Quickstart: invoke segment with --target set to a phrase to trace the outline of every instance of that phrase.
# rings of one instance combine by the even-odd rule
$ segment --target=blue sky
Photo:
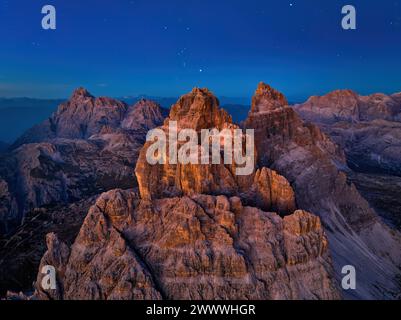
[[[299,100],[314,94],[323,94],[334,89],[349,88],[364,94],[379,92],[401,92],[401,1],[388,0],[378,1],[365,0],[339,1],[304,0],[300,1],[270,0],[180,0],[172,1],[152,0],[117,1],[0,0],[0,97],[24,96],[45,98],[68,97],[75,87],[84,86],[95,95],[119,96],[145,94],[156,96],[179,96],[195,86],[208,87],[220,96],[250,97],[259,81],[265,81],[281,90],[292,100]],[[344,31],[341,27],[341,7],[351,3],[357,8],[357,30]],[[55,5],[57,12],[57,30],[51,31],[41,29],[41,7],[47,4]]]

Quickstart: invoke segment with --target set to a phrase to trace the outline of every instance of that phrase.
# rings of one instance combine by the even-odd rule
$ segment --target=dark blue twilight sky
[[[142,94],[162,96],[175,96],[185,93],[195,86],[207,86],[219,96],[250,97],[258,82],[263,80],[280,89],[292,100],[299,100],[313,94],[322,94],[337,88],[350,88],[365,94],[379,91],[388,93],[401,91],[401,1],[391,0],[288,0],[125,0],[67,0],[0,0],[0,96],[10,97],[21,96],[55,98],[68,96],[76,86],[85,86],[95,95],[121,96]],[[351,3],[357,8],[357,31],[344,31],[341,27],[341,7]],[[47,4],[53,4],[57,10],[57,31],[46,31],[41,28],[41,7]]]

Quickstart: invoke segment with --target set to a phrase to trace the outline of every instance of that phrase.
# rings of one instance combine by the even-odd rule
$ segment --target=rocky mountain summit
[[[142,150],[135,170],[140,192],[113,190],[102,195],[91,208],[79,233],[73,244],[69,246],[60,241],[55,234],[48,235],[48,250],[42,259],[41,266],[48,264],[57,266],[58,290],[46,291],[36,285],[36,296],[41,298],[64,299],[334,299],[342,297],[335,281],[326,237],[319,218],[308,212],[296,209],[294,194],[287,180],[268,168],[260,167],[242,181],[236,179],[230,169],[223,164],[191,166],[148,164],[143,155],[148,147],[146,143]],[[179,129],[188,124],[194,129],[223,128],[233,126],[227,113],[219,108],[218,100],[207,89],[195,89],[190,93],[183,96],[172,108],[164,126],[168,125],[169,121],[177,121]],[[40,284],[43,275],[39,272],[36,284]],[[282,216],[271,211],[279,208]]]
[[[103,133],[118,132],[122,129],[127,130],[148,130],[162,122],[167,111],[152,101],[143,99],[131,107],[118,100],[105,97],[94,97],[85,88],[78,88],[73,93],[69,100],[61,104],[56,112],[48,119],[28,131],[14,143],[13,147],[16,148],[21,145],[29,143],[42,142],[57,138],[72,139],[88,139],[94,135]]]

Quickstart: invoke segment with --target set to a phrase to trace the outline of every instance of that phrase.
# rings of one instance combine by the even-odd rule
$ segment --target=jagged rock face
[[[127,106],[125,103],[118,100],[105,97],[94,98],[86,89],[80,88],[73,92],[71,99],[60,105],[58,109],[49,119],[27,131],[24,135],[15,142],[12,147],[15,149],[23,144],[48,141],[58,138],[73,139],[87,139],[94,135],[101,134],[119,133],[129,131],[141,131],[151,129],[161,124],[164,120],[166,111],[153,101],[147,100],[143,100],[132,106]]]
[[[123,121],[122,120],[121,126],[123,129],[132,130],[149,130],[158,126],[162,124],[167,115],[166,110],[162,109],[158,104],[152,101],[148,100],[142,99],[133,106],[128,109]]]
[[[272,164],[277,157],[281,157],[282,153],[275,149],[287,145],[288,149],[293,149],[297,147],[308,149],[313,157],[321,157],[321,154],[329,154],[337,162],[345,161],[345,157],[341,149],[321,132],[314,124],[304,123],[294,110],[286,104],[280,104],[280,102],[286,103],[286,99],[277,99],[276,96],[281,96],[276,93],[272,99],[271,89],[267,89],[261,90],[261,88],[271,88],[267,85],[259,84],[258,90],[256,90],[251,111],[248,117],[244,123],[244,128],[255,129],[255,144],[257,149],[258,161],[259,165],[268,166]],[[262,106],[261,108],[256,103],[261,100]],[[270,103],[266,102],[270,99],[274,100]],[[270,108],[264,106],[269,104]],[[257,110],[264,110],[260,112]]]
[[[300,210],[283,219],[273,213],[264,212],[257,208],[243,206],[239,197],[196,195],[188,197],[161,199],[150,202],[139,199],[137,194],[128,191],[114,190],[102,195],[91,209],[72,247],[68,248],[53,235],[48,235],[48,250],[42,260],[41,266],[49,264],[57,268],[58,290],[44,291],[40,286],[42,275],[38,274],[36,296],[40,298],[71,299],[296,299],[335,299],[341,298],[333,278],[327,243],[319,218]]]
[[[88,93],[85,89],[80,88],[74,92],[70,100],[66,103],[61,105],[57,111],[50,120],[55,136],[62,138],[71,138],[75,139],[84,138],[88,138],[94,134],[101,132],[104,127],[117,128],[124,117],[127,107],[124,103],[113,99],[103,97],[95,98]]]
[[[135,170],[142,199],[153,199],[190,195],[195,193],[216,195],[223,194],[229,196],[240,195],[244,202],[266,210],[274,210],[284,214],[291,213],[295,210],[295,198],[291,187],[284,177],[267,168],[256,169],[249,176],[239,176],[235,174],[236,164],[224,165],[222,158],[220,164],[170,164],[169,155],[165,164],[150,165],[147,160],[147,151],[151,144],[149,141],[142,149]],[[168,123],[175,120],[178,124],[178,133],[183,129],[188,129],[185,125],[195,130],[221,128],[239,129],[231,123],[231,119],[224,110],[220,109],[217,99],[206,89],[195,89],[190,93],[183,96],[174,106],[165,122],[165,126],[160,128],[169,136]],[[200,154],[201,145],[198,145]]]
[[[323,96],[312,96],[308,101],[303,104],[295,106],[297,110],[305,119],[316,122],[329,123],[329,124],[340,121],[368,121],[376,119],[381,119],[391,121],[401,121],[401,103],[397,97],[397,95],[389,96],[382,94],[375,94],[368,96],[360,96],[356,93],[350,90],[338,90]]]
[[[271,111],[277,108],[279,108],[288,104],[286,97],[281,93],[265,83],[261,82],[259,84],[255,94],[252,99],[251,111],[252,113],[265,112]]]
[[[348,162],[352,169],[363,172],[378,172],[401,175],[401,102],[399,98],[400,94],[389,96],[381,94],[376,94],[364,97],[350,91],[336,91],[322,97],[312,97],[306,103],[295,106],[295,110],[305,119],[317,123],[322,129],[326,133],[345,150]]]
[[[134,170],[137,158],[146,136],[146,130],[163,123],[165,111],[152,101],[144,100],[133,106],[128,107],[121,122],[109,121],[107,126],[96,126],[94,114],[98,114],[111,112],[111,119],[119,119],[115,116],[115,107],[107,105],[112,99],[95,99],[86,90],[80,89],[75,91],[71,100],[61,106],[51,119],[60,119],[63,128],[76,128],[76,123],[83,123],[89,119],[94,133],[89,139],[67,139],[56,136],[48,120],[31,130],[18,142],[35,142],[17,147],[18,143],[14,145],[14,149],[0,157],[0,269],[5,273],[0,275],[0,296],[8,289],[29,290],[33,279],[28,273],[33,269],[37,270],[38,262],[45,251],[42,241],[46,233],[55,232],[65,240],[64,233],[72,234],[75,240],[74,230],[79,229],[87,210],[87,202],[95,195],[114,188],[132,188],[136,183]],[[65,110],[67,106],[82,114],[80,118],[71,110]],[[66,211],[73,216],[64,219]],[[37,225],[35,221],[43,222],[43,226]],[[65,230],[60,231],[59,224],[64,226]],[[23,239],[29,237],[29,246]],[[119,101],[114,106],[124,106]],[[30,219],[33,213],[36,219]]]
[[[232,119],[225,110],[219,108],[219,100],[207,89],[194,88],[192,92],[181,97],[176,104],[172,106],[169,117],[166,121],[177,121],[179,128],[191,129],[198,130],[210,128],[222,129],[226,123],[232,123]]]
[[[103,97],[95,98],[86,89],[78,88],[71,96],[70,100],[60,105],[57,111],[46,121],[30,130],[14,143],[14,147],[26,143],[39,142],[56,138],[81,139],[86,139],[95,134],[99,133],[103,130],[110,128],[114,129],[118,127],[123,119],[127,109],[127,105],[117,100]]]

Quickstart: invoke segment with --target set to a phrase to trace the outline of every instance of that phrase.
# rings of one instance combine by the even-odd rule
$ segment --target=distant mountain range
[[[67,99],[45,99],[23,98],[0,98],[0,141],[7,143],[11,143],[24,132],[38,123],[49,117],[57,108],[59,104]],[[249,106],[250,100],[246,98],[240,98],[220,97],[221,106],[228,111],[232,116],[234,122],[241,122],[247,117],[249,110]],[[152,100],[158,103],[164,108],[168,109],[177,101],[178,97],[161,97],[142,95],[137,96],[124,96],[116,99],[123,101],[129,105],[132,105],[142,99]]]

